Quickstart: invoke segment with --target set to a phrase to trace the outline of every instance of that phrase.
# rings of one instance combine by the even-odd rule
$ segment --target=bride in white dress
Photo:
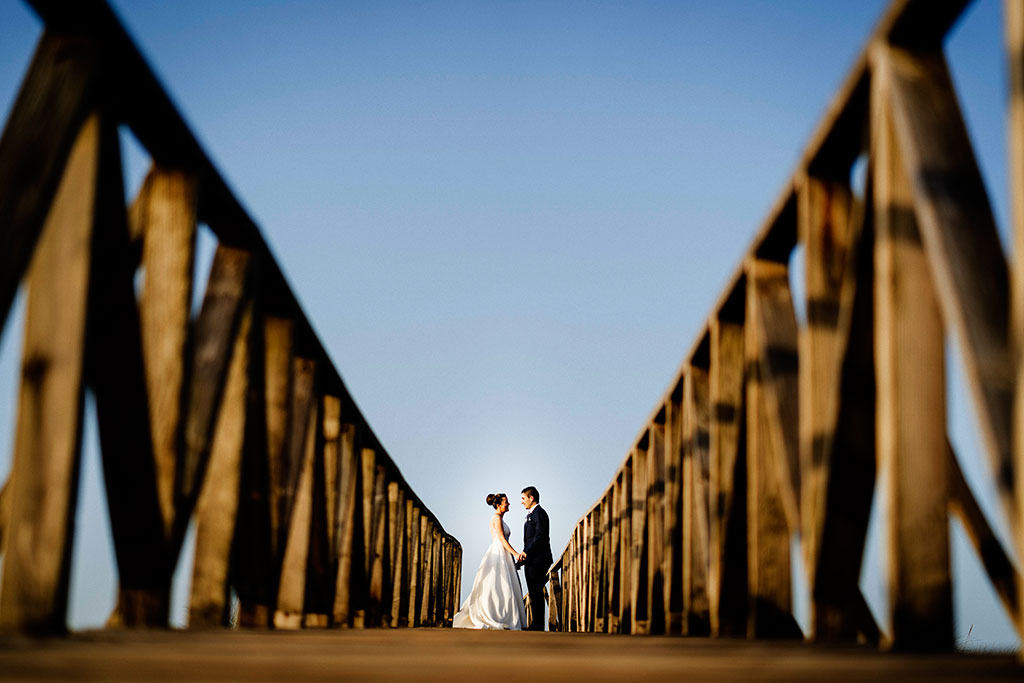
[[[503,515],[510,509],[507,495],[500,494],[488,494],[486,502],[497,510],[489,522],[492,541],[484,555],[474,580],[472,592],[460,611],[453,617],[453,628],[522,630],[526,625],[525,609],[521,586],[513,557],[519,555],[507,541],[511,530],[503,521]]]

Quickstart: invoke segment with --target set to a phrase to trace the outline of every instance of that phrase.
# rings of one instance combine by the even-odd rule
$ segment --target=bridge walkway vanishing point
[[[434,681],[527,680],[538,683],[557,681],[731,682],[764,681],[796,682],[893,681],[932,683],[947,681],[1020,681],[1022,675],[1013,655],[880,653],[863,647],[829,647],[810,643],[654,636],[641,638],[600,634],[473,631],[430,628],[425,629],[276,632],[260,631],[210,632],[90,632],[62,639],[0,642],[0,679],[29,683],[48,680],[180,682],[257,681]]]
[[[6,320],[19,285],[28,291],[13,473],[0,491],[0,628],[19,635],[64,633],[85,391],[95,398],[109,514],[121,587],[111,627],[167,627],[170,576],[191,520],[197,530],[187,633],[106,631],[53,640],[0,639],[0,676],[132,676],[133,665],[177,679],[176,665],[195,677],[295,678],[296,666],[313,678],[373,673],[407,679],[500,671],[524,661],[562,678],[711,677],[801,679],[918,675],[932,679],[1021,673],[1007,657],[950,656],[953,643],[948,527],[950,512],[961,519],[1011,620],[1023,632],[1019,563],[995,535],[962,476],[946,437],[944,355],[946,334],[957,337],[1005,513],[1019,541],[1024,521],[1024,380],[1024,257],[1008,267],[946,68],[941,42],[968,0],[894,0],[697,340],[599,502],[581,518],[551,573],[549,623],[552,630],[697,637],[637,639],[589,633],[507,634],[438,631],[271,633],[244,629],[446,626],[459,605],[462,549],[412,491],[351,398],[261,236],[210,162],[103,0],[29,0],[47,25],[0,142],[0,317]],[[857,586],[868,516],[879,472],[887,476],[891,634],[877,625]],[[1024,0],[1006,1],[1012,82],[1010,134],[1017,254],[1024,244]],[[154,163],[138,196],[125,207],[117,126],[128,127]],[[190,318],[195,232],[204,222],[219,239],[202,309]],[[810,588],[812,629],[802,634],[792,615],[790,542],[798,533]],[[808,325],[796,321],[787,264],[797,244],[805,251]],[[232,621],[230,593],[238,595],[237,633],[200,631]],[[866,158],[866,184],[856,189],[850,171]],[[933,654],[878,656],[878,645]],[[778,640],[802,637],[827,647]]]

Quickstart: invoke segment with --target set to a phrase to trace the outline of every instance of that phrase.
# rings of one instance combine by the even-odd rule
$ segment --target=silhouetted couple
[[[470,596],[453,620],[453,627],[460,628],[522,630],[544,631],[544,587],[552,560],[550,545],[548,515],[539,504],[540,495],[535,487],[529,486],[522,490],[521,501],[527,512],[524,528],[522,552],[517,552],[509,543],[510,527],[502,520],[510,505],[505,493],[488,494],[485,501],[496,510],[490,521],[491,543],[484,555],[474,581]],[[532,620],[528,627],[521,586],[517,572],[519,566],[524,568],[531,605]]]

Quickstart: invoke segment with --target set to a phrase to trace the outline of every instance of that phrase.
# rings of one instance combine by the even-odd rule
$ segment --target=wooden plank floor
[[[950,655],[932,656],[883,654],[857,648],[826,648],[797,643],[778,643],[583,634],[457,631],[438,628],[388,631],[216,632],[90,632],[63,639],[0,638],[0,681],[342,681],[346,680],[439,681],[600,681],[812,681],[937,681],[1024,680],[1024,670],[1011,655]]]

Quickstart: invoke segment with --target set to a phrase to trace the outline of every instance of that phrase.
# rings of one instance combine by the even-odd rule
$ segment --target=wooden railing
[[[810,639],[882,642],[898,649],[946,649],[954,645],[948,515],[958,516],[1018,634],[1023,632],[1020,574],[971,495],[947,437],[944,342],[948,333],[956,339],[1003,510],[1020,547],[1024,522],[1024,366],[1020,363],[1024,322],[1024,1],[1006,0],[1011,88],[1010,148],[1016,260],[1012,281],[944,57],[942,40],[968,3],[964,0],[898,0],[892,3],[813,137],[799,165],[606,491],[578,522],[550,577],[550,625],[561,630],[780,638],[802,636],[792,612],[791,541],[797,534],[810,595]],[[882,636],[858,585],[872,501],[882,475],[888,482],[885,499],[890,633]],[[790,286],[791,276],[802,278],[807,323],[798,323]],[[787,266],[797,245],[803,247],[804,272],[791,274]],[[861,189],[851,179],[859,158],[866,159],[866,179]]]
[[[410,488],[350,396],[258,230],[218,174],[112,12],[103,1],[31,1],[46,27],[0,141],[0,318],[6,321],[19,285],[27,291],[22,369],[12,473],[0,493],[3,574],[0,589],[0,626],[19,631],[59,631],[65,628],[85,391],[95,398],[107,500],[121,589],[111,623],[130,627],[167,625],[171,577],[191,521],[197,529],[188,625],[224,625],[230,620],[232,590],[239,598],[237,621],[241,626],[408,626],[448,624],[458,607],[462,549]],[[117,126],[127,126],[152,157],[152,169],[128,210],[124,198]],[[190,317],[197,226],[206,223],[218,241],[200,312]]]

